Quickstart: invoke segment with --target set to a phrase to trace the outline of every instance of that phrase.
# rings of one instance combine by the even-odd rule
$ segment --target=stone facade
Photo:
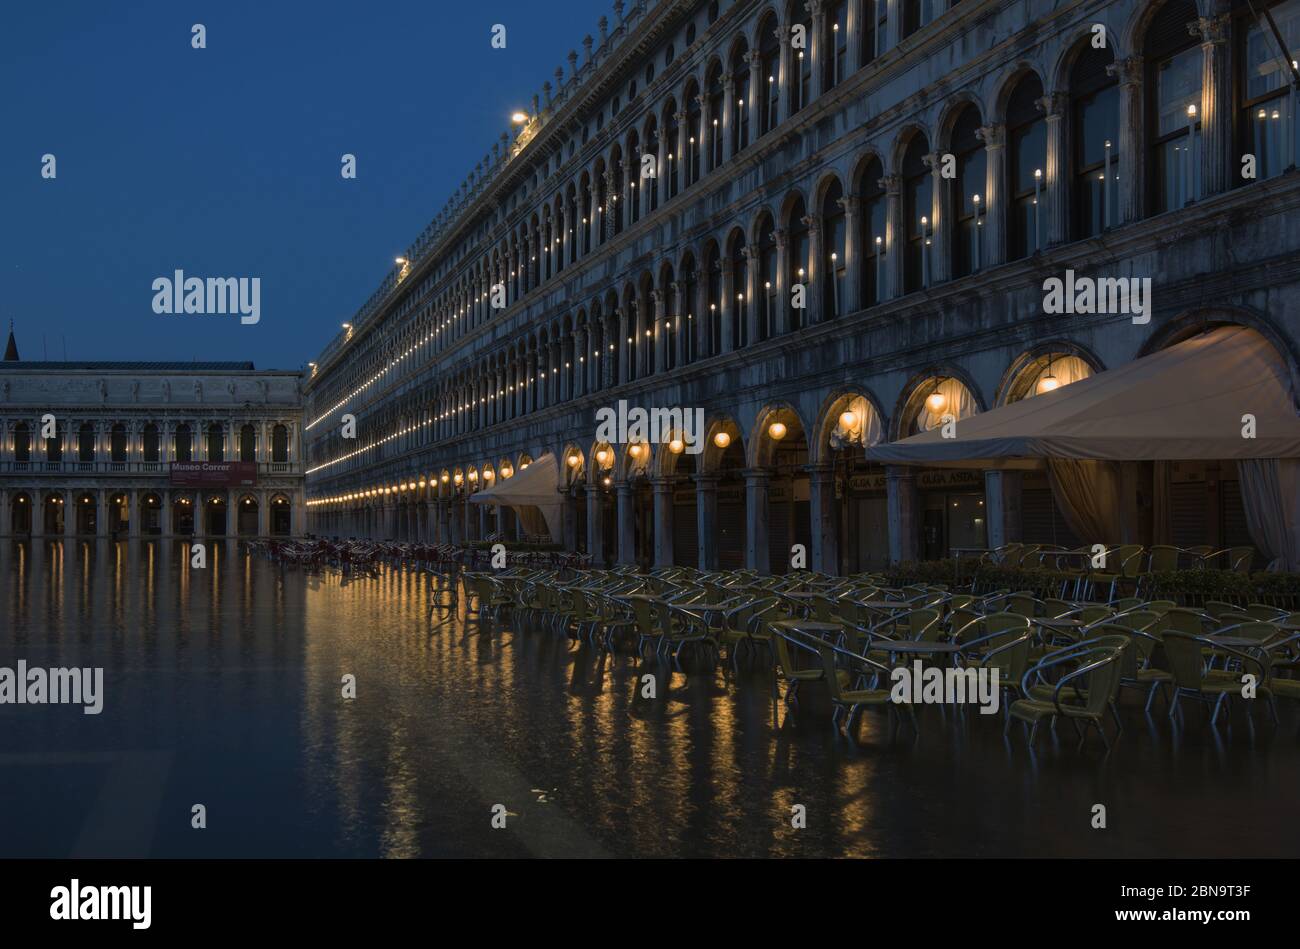
[[[517,522],[465,501],[471,490],[550,452],[561,462],[565,544],[605,561],[785,569],[795,543],[807,548],[809,567],[836,572],[1015,540],[1070,542],[1045,486],[1030,475],[887,471],[865,463],[864,442],[902,438],[936,423],[931,398],[963,416],[1043,391],[1059,365],[1092,374],[1134,359],[1215,323],[1244,323],[1267,336],[1294,372],[1297,366],[1300,177],[1294,170],[1293,95],[1246,100],[1257,88],[1229,77],[1274,66],[1244,61],[1255,21],[1217,0],[782,2],[628,4],[540,95],[519,138],[494,148],[340,337],[319,356],[305,390],[309,514],[318,532],[448,541],[521,534]],[[702,455],[596,442],[595,412],[622,399],[646,407],[704,407],[709,438]],[[1182,532],[1216,545],[1241,542],[1232,466],[1209,465],[1156,474],[1175,485],[1202,484],[1209,504],[1181,486]],[[1046,314],[1043,281],[1070,272],[1100,278],[1152,278],[1149,321],[1122,314]],[[1291,135],[1260,139],[1267,114]],[[356,416],[356,440],[342,437],[342,414]],[[1150,539],[1142,511],[1134,511],[1135,539]],[[1185,105],[1169,75],[1190,76]],[[1295,2],[1273,5],[1279,18],[1295,15]],[[1246,154],[1264,170],[1243,178]]]
[[[26,362],[10,359],[0,365],[0,534],[41,536],[244,535],[302,534],[305,530],[301,452],[301,375],[296,372],[255,370],[252,363],[130,363]],[[234,487],[181,487],[172,485],[171,464],[177,461],[250,461],[256,464],[255,485]],[[52,419],[57,439],[42,437]],[[184,442],[191,446],[186,460]]]

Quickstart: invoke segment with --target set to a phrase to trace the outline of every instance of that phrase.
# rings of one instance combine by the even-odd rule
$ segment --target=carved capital
[[[1115,77],[1120,85],[1138,85],[1142,82],[1143,60],[1140,56],[1130,56],[1107,65],[1106,70],[1108,75]]]
[[[1002,148],[1005,144],[1005,126],[1002,124],[992,124],[979,127],[976,133],[978,138],[984,142],[986,148]]]
[[[901,179],[899,175],[895,174],[888,174],[878,180],[878,187],[887,194],[899,194],[901,187]]]
[[[1036,100],[1035,103],[1038,109],[1043,112],[1048,119],[1059,118],[1064,114],[1067,98],[1065,94],[1057,92],[1051,92]]]
[[[1189,34],[1200,39],[1203,45],[1221,45],[1227,42],[1230,16],[1226,15],[1215,17],[1200,17],[1187,25]]]

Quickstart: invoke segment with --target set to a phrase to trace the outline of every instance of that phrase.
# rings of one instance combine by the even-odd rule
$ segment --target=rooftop
[[[0,365],[0,370],[78,371],[250,371],[255,369],[254,362],[228,361],[222,362],[176,361],[156,362],[134,361],[2,361]]]

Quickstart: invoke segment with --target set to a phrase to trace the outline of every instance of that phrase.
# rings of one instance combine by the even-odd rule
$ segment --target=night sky
[[[14,320],[23,359],[55,359],[252,360],[260,368],[300,368],[348,320],[510,123],[566,59],[613,9],[607,0],[385,3],[351,2],[96,0],[55,4],[5,2],[0,14],[0,320]],[[261,320],[242,326],[237,316],[164,316],[153,313],[151,282],[178,269],[193,277],[261,277]],[[342,154],[357,155],[357,179],[340,177]],[[489,46],[494,22],[507,26],[507,49]],[[207,49],[191,49],[191,26],[207,27]],[[56,155],[57,179],[41,178],[42,155]]]

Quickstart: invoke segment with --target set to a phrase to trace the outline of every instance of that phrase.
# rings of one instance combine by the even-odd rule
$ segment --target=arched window
[[[858,217],[860,230],[858,244],[861,249],[859,266],[861,299],[862,306],[867,307],[880,302],[883,273],[887,219],[887,197],[880,184],[883,173],[881,162],[873,158],[867,165],[861,177],[860,189],[862,206]]]
[[[1146,32],[1143,55],[1146,70],[1148,163],[1147,212],[1153,214],[1180,207],[1195,196],[1197,175],[1195,130],[1199,129],[1199,115],[1202,96],[1203,55],[1197,38],[1189,33],[1187,26],[1199,18],[1194,0],[1168,0],[1153,19]]]
[[[932,175],[923,158],[929,150],[927,137],[919,132],[914,134],[907,147],[902,164],[903,209],[905,242],[904,257],[904,292],[910,292],[921,289],[925,284],[929,270],[924,256],[928,251],[928,230],[933,207]]]
[[[821,251],[823,260],[819,262],[820,278],[823,287],[822,302],[822,319],[827,321],[844,314],[846,263],[846,238],[844,209],[841,205],[842,191],[839,181],[835,180],[828,188],[822,202],[821,223]]]
[[[660,286],[662,297],[663,324],[655,330],[664,334],[663,347],[663,368],[669,372],[676,367],[677,325],[677,295],[674,289],[674,273],[671,267],[666,267],[662,273]]]
[[[704,266],[707,283],[707,311],[708,326],[707,355],[719,355],[722,351],[722,261],[717,245],[711,242],[706,249]]]
[[[807,287],[811,243],[806,208],[803,198],[799,197],[791,206],[787,222],[788,244],[787,248],[785,290],[787,301],[792,300],[792,289],[797,283]],[[794,331],[803,328],[808,322],[806,309],[807,295],[805,290],[805,308],[789,307],[789,330]]]
[[[741,232],[735,231],[732,238],[729,257],[732,271],[732,289],[733,297],[731,310],[732,318],[732,338],[734,347],[739,348],[748,345],[748,308],[751,302],[747,289],[748,267],[748,259],[745,255],[745,241]]]
[[[1095,49],[1087,42],[1070,72],[1070,91],[1073,187],[1071,212],[1072,234],[1076,240],[1100,234],[1106,227],[1118,224],[1118,89],[1116,79],[1107,74],[1106,67],[1114,61],[1110,49]]]
[[[14,461],[22,463],[30,463],[32,446],[31,431],[26,423],[20,423],[15,427],[14,436]]]
[[[706,81],[710,120],[707,132],[709,138],[708,149],[710,157],[709,162],[709,171],[719,168],[723,160],[722,119],[725,106],[723,85],[721,77],[722,71],[722,63],[714,63],[710,70]]]
[[[207,430],[207,460],[219,462],[224,460],[224,432],[221,424],[211,424]]]
[[[902,34],[904,38],[911,35],[933,20],[936,14],[936,0],[902,0],[903,9]]]
[[[640,158],[639,139],[636,131],[632,130],[628,135],[626,155],[624,163],[628,186],[626,190],[630,197],[630,202],[625,212],[629,226],[640,220],[640,192],[639,188]],[[570,225],[572,234],[572,226],[576,219],[573,208],[574,198],[570,197]],[[575,259],[571,256],[570,263]]]
[[[1293,78],[1266,21],[1263,28],[1247,8],[1242,11],[1243,21],[1237,35],[1243,35],[1244,82],[1242,87],[1241,152],[1256,156],[1256,179],[1272,177],[1281,173],[1297,157],[1296,131],[1292,126],[1290,87]],[[1270,12],[1282,35],[1292,61],[1300,58],[1300,0],[1287,0],[1270,8]],[[1234,173],[1233,180],[1244,183],[1248,180]],[[1255,9],[1266,5],[1256,0]]]
[[[670,199],[678,195],[680,180],[679,166],[682,162],[678,159],[679,127],[675,100],[669,99],[664,112],[664,127],[667,138],[665,150],[666,162],[666,168],[659,172],[667,177],[667,197]]]
[[[761,62],[760,91],[763,98],[760,104],[760,134],[766,134],[779,123],[780,77],[780,44],[777,34],[777,25],[775,17],[764,17],[758,33]]]
[[[731,71],[735,93],[735,100],[732,104],[732,155],[737,154],[749,145],[749,122],[748,109],[744,106],[750,83],[750,68],[748,63],[746,46],[742,43],[734,50],[731,65]]]
[[[254,425],[246,424],[242,426],[240,433],[240,460],[243,462],[256,462],[256,438]]]
[[[1007,111],[1008,196],[1008,239],[1009,259],[1019,259],[1034,253],[1041,247],[1045,222],[1040,216],[1039,201],[1046,150],[1045,122],[1036,102],[1043,96],[1041,83],[1036,74],[1027,73],[1018,82],[1009,99]]]
[[[686,114],[684,171],[686,187],[689,187],[697,182],[701,175],[701,164],[700,159],[702,136],[701,121],[702,117],[698,91],[693,82],[687,86],[685,101],[687,106]]]
[[[127,459],[127,435],[126,428],[121,422],[113,425],[110,435],[110,461],[116,463],[124,463]]]
[[[149,463],[158,463],[160,459],[160,439],[158,426],[152,423],[148,423],[143,430],[142,446],[143,461]]]
[[[824,22],[824,32],[821,49],[826,52],[821,57],[823,64],[823,90],[829,90],[845,78],[847,63],[848,25],[847,21],[848,5],[847,0],[832,0],[828,7]]]
[[[278,424],[273,427],[272,434],[272,463],[288,463],[288,431],[286,425]]]
[[[659,207],[659,178],[666,173],[665,169],[659,168],[659,136],[658,123],[653,115],[648,118],[645,131],[645,154],[652,156],[655,163],[656,178],[641,177],[640,179],[648,194],[649,211],[654,212]]]
[[[678,314],[679,331],[685,334],[683,347],[687,364],[695,361],[698,356],[697,351],[696,328],[694,323],[697,285],[697,280],[695,262],[693,258],[687,257],[683,264],[681,276],[685,312]]]
[[[83,423],[78,430],[78,462],[89,463],[95,461],[95,432],[93,426],[88,423]]]
[[[956,160],[956,173],[950,198],[953,220],[951,252],[951,270],[954,277],[965,276],[979,270],[982,251],[980,247],[981,234],[976,229],[982,228],[986,182],[986,152],[976,133],[980,126],[979,111],[973,106],[966,106],[952,128],[951,151]]]
[[[766,214],[760,219],[757,230],[757,236],[759,252],[758,293],[759,312],[758,316],[757,341],[763,341],[774,336],[776,315],[778,311],[779,302],[778,295],[780,291],[777,266],[777,247],[772,219]]]
[[[613,223],[613,230],[615,234],[621,233],[624,225],[624,211],[622,197],[624,193],[624,163],[620,149],[616,145],[610,157],[610,168],[613,178],[612,192],[609,197]]]
[[[193,441],[191,429],[188,424],[182,423],[176,427],[174,438],[175,442],[173,456],[176,461],[189,462],[193,460]]]
[[[580,229],[580,244],[583,256],[588,254],[592,251],[591,240],[591,228],[589,224],[593,209],[591,201],[591,183],[588,175],[584,174],[580,182],[579,195],[581,214],[578,225]],[[516,279],[515,297],[519,296],[518,280]],[[514,273],[518,274],[522,268],[517,266]],[[516,261],[518,259],[516,247]]]
[[[792,47],[790,51],[790,61],[792,72],[790,79],[791,86],[789,91],[791,114],[795,114],[808,105],[811,97],[812,66],[811,45],[813,41],[813,33],[811,17],[801,0],[795,0],[793,14],[789,22],[793,25],[803,26],[802,33],[806,41],[803,48]]]

